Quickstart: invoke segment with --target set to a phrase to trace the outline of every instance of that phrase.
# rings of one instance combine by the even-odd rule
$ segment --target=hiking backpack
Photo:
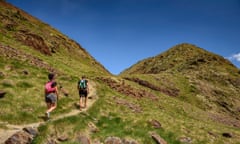
[[[87,87],[87,81],[85,80],[80,80],[79,83],[79,88],[82,89],[86,89]]]
[[[48,81],[45,85],[45,92],[48,93],[55,92],[55,87],[52,87],[53,82],[51,80],[49,83]]]

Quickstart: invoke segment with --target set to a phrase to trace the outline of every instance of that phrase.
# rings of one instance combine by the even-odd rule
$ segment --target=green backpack
[[[79,88],[82,89],[87,89],[85,88],[87,87],[86,80],[80,80],[79,83]]]

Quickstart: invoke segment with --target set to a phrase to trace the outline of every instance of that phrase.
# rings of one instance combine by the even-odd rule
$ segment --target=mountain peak
[[[192,70],[190,71],[198,71],[202,69],[203,68],[207,71],[211,69],[215,70],[221,68],[232,67],[230,68],[236,69],[233,64],[221,56],[218,55],[205,50],[204,49],[189,43],[183,43],[175,46],[166,51],[165,52],[153,57],[148,58],[139,62],[123,72],[123,73],[134,74],[155,74],[160,73],[164,71],[176,71],[180,72]]]

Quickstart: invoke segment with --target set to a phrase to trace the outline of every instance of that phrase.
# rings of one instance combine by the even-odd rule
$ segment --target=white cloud
[[[233,56],[227,57],[225,58],[229,60],[237,67],[240,68],[240,52],[238,53],[231,55]]]
[[[232,55],[230,58],[230,59],[235,60],[240,62],[240,53],[239,53]]]

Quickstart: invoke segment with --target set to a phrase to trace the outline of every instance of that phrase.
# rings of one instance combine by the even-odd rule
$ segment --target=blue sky
[[[76,41],[84,48],[98,61],[113,74],[117,74],[139,61],[149,57],[155,56],[178,44],[187,42],[229,59],[236,66],[240,69],[240,0],[43,0],[39,1],[33,0],[6,0],[10,3],[54,27],[70,38]]]

